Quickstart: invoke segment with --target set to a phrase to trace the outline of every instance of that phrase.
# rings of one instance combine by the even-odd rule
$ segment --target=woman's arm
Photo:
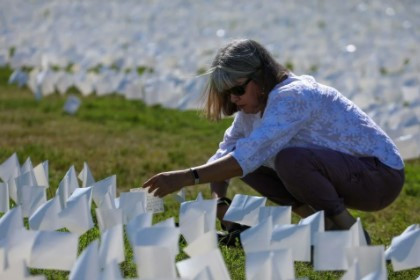
[[[172,171],[160,173],[147,180],[143,185],[144,188],[149,188],[149,192],[155,192],[155,196],[162,197],[179,190],[185,186],[194,185],[194,177],[190,169]],[[200,183],[218,182],[238,176],[242,175],[242,170],[235,158],[229,154],[216,160],[194,168],[198,174]]]

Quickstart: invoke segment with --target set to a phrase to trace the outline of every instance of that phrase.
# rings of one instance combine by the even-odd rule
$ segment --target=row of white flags
[[[129,192],[123,192],[117,197],[116,175],[95,182],[86,162],[78,177],[74,167],[70,168],[60,183],[55,195],[47,201],[45,192],[48,188],[48,161],[33,167],[30,158],[21,166],[15,153],[0,165],[0,211],[5,213],[0,220],[0,279],[45,279],[44,276],[30,276],[28,268],[70,271],[69,279],[123,279],[119,264],[125,261],[124,248],[124,231],[132,247],[139,279],[231,279],[219,248],[215,229],[217,200],[204,200],[201,195],[194,201],[185,201],[185,193],[177,193],[177,199],[181,202],[178,228],[173,217],[152,225],[152,214],[163,211],[163,201],[141,189],[133,189]],[[386,251],[384,246],[367,246],[360,220],[348,231],[324,231],[324,215],[322,211],[302,220],[297,224],[291,224],[291,208],[279,206],[265,207],[266,198],[243,195],[236,195],[224,219],[251,227],[241,233],[241,241],[246,257],[246,279],[295,279],[294,261],[312,262],[315,271],[337,270],[346,271],[342,279],[387,279],[386,260],[391,260],[394,271],[420,267],[420,225],[412,225],[394,239]],[[96,206],[96,216],[101,237],[91,242],[78,257],[79,237],[95,226],[91,213],[92,200]],[[181,234],[188,244],[183,250],[190,258],[176,262],[176,256],[180,253],[179,244]],[[29,229],[23,223],[23,217],[28,217]],[[10,198],[17,204],[10,210]],[[56,231],[64,227],[69,231]],[[314,249],[311,258],[311,245]]]

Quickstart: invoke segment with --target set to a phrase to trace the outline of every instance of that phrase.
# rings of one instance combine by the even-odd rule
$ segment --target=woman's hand
[[[175,192],[179,190],[183,187],[188,185],[192,185],[194,180],[190,170],[180,170],[176,171],[172,171],[160,173],[154,176],[149,179],[143,184],[143,188],[149,188],[148,191],[150,193],[155,191],[154,195],[159,197],[163,197],[171,193]]]
[[[179,190],[185,186],[194,185],[195,181],[191,169],[172,171],[160,173],[150,178],[143,184],[143,188],[149,188],[149,193],[156,191],[153,195],[161,197]],[[200,183],[219,182],[242,174],[242,170],[235,158],[229,154],[219,159],[194,168],[198,173],[199,181]]]

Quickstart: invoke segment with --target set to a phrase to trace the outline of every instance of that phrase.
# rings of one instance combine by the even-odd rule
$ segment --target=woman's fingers
[[[148,193],[152,193],[155,191],[157,191],[153,194],[156,196],[161,196],[158,194],[162,192],[159,190],[164,189],[162,186],[163,184],[161,179],[162,175],[161,174],[157,174],[152,177],[145,182],[142,187],[147,189]]]
[[[154,187],[148,192],[154,192],[154,196],[163,197],[167,194],[169,193],[168,190],[170,187],[167,183],[164,177],[162,175],[162,177],[158,179],[152,187]]]
[[[149,193],[153,192],[156,188],[157,187],[156,184],[156,179],[157,175],[156,175],[152,177],[147,180],[147,181],[141,186],[146,189],[148,193]]]
[[[146,188],[152,184],[152,183],[155,179],[157,175],[156,175],[152,177],[147,180],[142,186],[144,188]]]
[[[151,193],[155,191],[158,187],[157,185],[153,184],[154,185],[150,185],[147,189],[148,193]]]
[[[154,196],[160,197],[161,198],[165,196],[167,194],[164,194],[163,188],[158,188],[154,194]]]
[[[175,181],[176,177],[177,177],[175,172],[163,172],[165,173],[160,173],[152,177],[145,182],[142,187],[147,189],[149,193],[153,193],[155,195],[153,196],[163,197],[177,190],[177,186],[180,185]]]

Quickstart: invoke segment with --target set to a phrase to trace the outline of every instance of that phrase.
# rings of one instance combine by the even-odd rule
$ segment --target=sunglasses
[[[224,94],[228,95],[241,96],[245,94],[247,84],[253,79],[249,78],[243,83],[243,84],[235,86],[225,91],[224,90]]]

